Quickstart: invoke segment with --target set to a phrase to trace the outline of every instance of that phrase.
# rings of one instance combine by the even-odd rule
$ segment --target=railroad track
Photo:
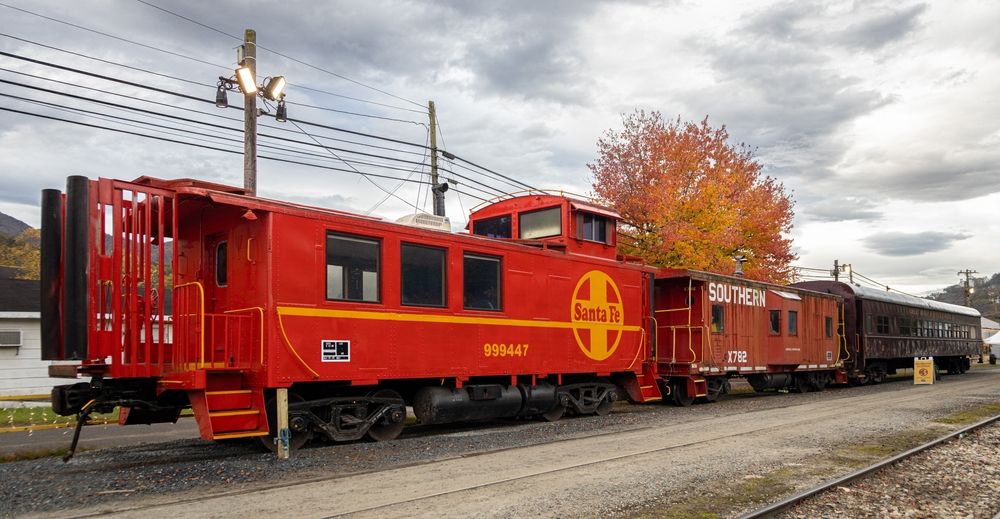
[[[916,447],[866,467],[799,493],[780,501],[738,517],[738,519],[752,519],[773,517],[819,494],[862,478],[879,470],[890,466],[956,438],[961,438],[973,431],[996,422],[1000,422],[1000,414],[960,429],[949,434]],[[994,519],[1000,518],[999,513]]]

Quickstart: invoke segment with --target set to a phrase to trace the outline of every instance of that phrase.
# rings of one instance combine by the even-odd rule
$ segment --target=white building
[[[53,386],[67,383],[65,379],[54,379],[47,376],[50,362],[41,360],[40,306],[40,286],[38,281],[28,280],[0,279],[0,397],[6,396],[37,395],[48,394]]]

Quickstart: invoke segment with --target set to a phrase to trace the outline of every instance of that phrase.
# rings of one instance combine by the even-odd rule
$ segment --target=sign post
[[[933,357],[914,357],[914,384],[934,384],[935,375],[934,362]]]

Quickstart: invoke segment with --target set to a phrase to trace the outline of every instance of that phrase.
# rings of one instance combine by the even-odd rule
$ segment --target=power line
[[[239,155],[243,154],[242,150],[233,150],[150,135],[137,132],[93,124],[15,109],[7,107],[0,107],[0,110],[35,117],[87,127],[121,133],[157,140]],[[279,158],[258,154],[258,158],[286,163],[302,165],[323,169],[358,174],[358,171],[293,160]],[[383,178],[391,180],[404,180],[397,177],[368,172],[366,175],[377,178]],[[456,192],[484,201],[488,200],[456,189]],[[424,181],[410,179],[404,181],[421,184],[428,184]]]
[[[297,63],[331,75],[354,84],[364,87],[396,99],[410,103],[419,106],[423,105],[409,99],[399,96],[378,88],[353,79],[301,60],[275,50],[257,44],[257,48],[267,51]],[[144,0],[135,0],[141,3],[205,28],[237,40],[242,42],[242,38],[225,32],[221,30],[158,6]]]

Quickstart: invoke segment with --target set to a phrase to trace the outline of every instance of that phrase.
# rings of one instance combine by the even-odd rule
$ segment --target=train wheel
[[[794,383],[794,389],[799,393],[807,393],[810,389],[810,383],[808,377],[804,374],[795,375],[793,385]]]
[[[366,433],[369,438],[375,441],[387,441],[397,438],[405,427],[406,415],[406,411],[404,406],[402,413],[395,411],[391,411],[387,413],[377,422],[370,427]],[[400,394],[390,389],[381,389],[369,395],[374,398],[387,398],[403,400]]]
[[[566,410],[566,405],[558,404],[550,410],[544,413],[537,415],[539,419],[546,422],[553,422],[557,421],[562,418]]]
[[[277,407],[276,396],[272,394],[267,400],[265,404],[269,429],[269,435],[257,437],[263,447],[272,452],[277,452],[276,438],[277,434]],[[290,430],[289,449],[291,452],[297,450],[304,446],[312,437],[311,431],[300,431]],[[306,401],[302,396],[296,393],[288,392],[288,398],[289,404]]]
[[[695,398],[688,395],[687,386],[686,381],[680,381],[671,383],[671,393],[673,397],[673,402],[677,405],[683,407],[687,407],[693,404]]]

